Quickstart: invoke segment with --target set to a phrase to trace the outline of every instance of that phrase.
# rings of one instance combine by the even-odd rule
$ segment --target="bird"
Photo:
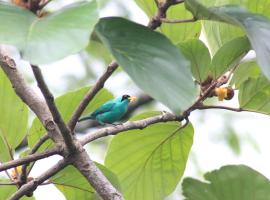
[[[99,123],[103,125],[106,124],[113,124],[113,123],[118,121],[124,116],[127,111],[129,103],[134,102],[136,99],[136,97],[125,94],[120,97],[117,98],[109,101],[104,104],[93,112],[86,116],[79,119],[78,122],[79,122],[91,119],[94,120],[98,121]]]

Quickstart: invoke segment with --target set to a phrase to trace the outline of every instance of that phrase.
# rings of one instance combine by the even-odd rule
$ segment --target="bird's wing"
[[[100,114],[111,111],[115,105],[115,101],[113,100],[111,100],[104,104],[96,110],[91,114],[92,117],[96,117],[99,113]]]

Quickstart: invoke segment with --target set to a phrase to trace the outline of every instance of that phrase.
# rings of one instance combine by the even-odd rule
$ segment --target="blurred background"
[[[191,113],[190,120],[195,129],[194,142],[184,175],[183,177],[191,176],[191,177],[203,179],[203,173],[219,168],[224,165],[233,164],[244,164],[258,171],[270,179],[270,162],[268,162],[270,150],[269,140],[270,118],[266,115],[250,113],[237,113],[212,109],[207,111],[196,111]],[[93,85],[97,79],[103,72],[113,58],[93,34],[89,45],[83,52],[68,57],[55,63],[41,66],[45,79],[54,95],[56,97],[69,91],[88,85]],[[100,12],[100,17],[113,16],[119,16],[127,18],[138,23],[146,25],[148,22],[148,18],[140,8],[131,0],[124,1],[120,0],[99,0]],[[143,94],[142,92],[123,71],[119,68],[105,84],[105,88],[112,92],[115,97],[127,94],[139,96]],[[86,146],[91,157],[102,164],[110,138],[106,138],[94,142]],[[55,188],[49,185],[39,187],[35,193],[35,197],[39,200],[47,199],[54,200],[61,200],[66,198]],[[38,90],[34,81],[31,69],[28,65],[28,63],[21,60],[19,55],[14,49],[7,47],[12,51],[30,83]],[[56,156],[43,161],[38,161],[32,172],[33,177],[37,176],[60,158]],[[166,107],[154,101],[146,101],[137,109],[133,113],[139,113],[152,110],[168,110]],[[77,0],[55,0],[47,6],[47,10],[52,10],[75,1]],[[238,107],[237,93],[232,100],[225,102],[219,102],[214,98],[209,102],[227,106]],[[95,128],[88,128],[93,124],[87,122],[80,124],[77,128],[78,135],[90,132]],[[175,200],[181,200],[181,189],[180,184],[176,191],[166,199]],[[172,26],[181,26],[181,24],[172,24]]]

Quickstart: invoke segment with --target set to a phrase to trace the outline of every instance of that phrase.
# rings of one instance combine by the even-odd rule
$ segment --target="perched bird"
[[[136,97],[133,97],[128,95],[124,95],[122,96],[117,98],[113,100],[107,102],[97,109],[94,112],[87,116],[79,119],[78,122],[90,119],[97,120],[100,124],[104,124],[108,123],[111,124],[115,122],[120,120],[125,114],[127,111],[128,106],[130,102],[132,102],[136,100]]]

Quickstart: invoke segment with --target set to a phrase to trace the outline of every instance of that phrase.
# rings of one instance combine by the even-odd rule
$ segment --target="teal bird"
[[[89,120],[87,119],[97,120],[100,124],[104,124],[108,123],[111,124],[118,121],[124,116],[127,111],[127,110],[129,103],[135,101],[136,97],[132,97],[128,95],[124,95],[122,96],[117,98],[113,100],[107,102],[97,109],[94,112],[87,116],[79,119],[78,121],[81,122],[79,121]]]

